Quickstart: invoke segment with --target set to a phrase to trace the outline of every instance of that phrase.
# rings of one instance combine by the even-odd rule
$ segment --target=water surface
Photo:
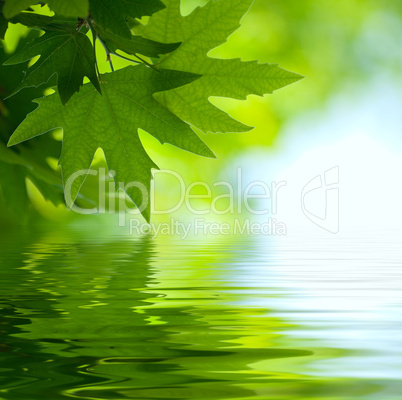
[[[302,237],[276,239],[233,237],[181,241],[170,238],[135,238],[106,235],[85,234],[77,230],[63,232],[42,230],[34,233],[2,233],[0,262],[0,399],[7,399],[273,399],[402,399],[402,294],[401,249],[396,236],[370,238],[365,236],[306,239]]]

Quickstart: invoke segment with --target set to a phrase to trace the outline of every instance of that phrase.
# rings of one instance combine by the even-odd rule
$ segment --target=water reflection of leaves
[[[241,257],[237,245],[222,244],[227,249],[199,245],[194,247],[168,244],[169,250],[146,237],[136,240],[113,239],[97,242],[72,235],[64,238],[60,233],[42,237],[9,238],[10,246],[0,257],[3,268],[0,272],[2,301],[1,343],[5,343],[7,368],[3,373],[8,398],[74,397],[79,398],[249,398],[285,398],[301,392],[320,398],[320,392],[332,387],[335,393],[341,384],[358,393],[373,391],[376,387],[362,386],[357,382],[308,380],[308,375],[281,372],[277,362],[290,364],[299,359],[299,372],[314,358],[312,351],[291,346],[279,347],[281,330],[290,326],[287,322],[270,314],[270,309],[246,304],[249,299],[259,293],[268,299],[275,294],[267,288],[254,292],[249,281],[242,286],[235,279],[236,264],[250,258],[246,251]]]

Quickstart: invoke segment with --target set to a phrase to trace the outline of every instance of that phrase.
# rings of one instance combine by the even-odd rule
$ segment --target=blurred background
[[[213,98],[209,99],[239,121],[256,128],[248,133],[208,134],[198,132],[218,157],[215,161],[192,155],[167,145],[163,146],[144,132],[141,137],[150,155],[162,169],[172,170],[179,174],[188,185],[198,180],[211,184],[220,180],[235,182],[239,167],[242,171],[244,187],[252,181],[287,182],[278,201],[277,218],[285,223],[289,229],[317,229],[301,210],[301,194],[305,185],[314,178],[335,167],[339,169],[340,226],[345,227],[394,227],[399,225],[402,217],[398,207],[402,199],[399,177],[401,144],[402,54],[400,50],[402,3],[396,0],[332,1],[308,0],[302,1],[256,0],[248,14],[243,18],[240,29],[231,36],[226,43],[210,52],[211,57],[234,58],[239,57],[245,60],[258,60],[263,63],[278,63],[282,67],[306,76],[304,80],[264,97],[251,96],[245,101]],[[52,195],[52,202],[44,200],[36,187],[41,184],[28,174],[24,182],[20,181],[18,193],[27,190],[29,200],[22,202],[7,189],[7,180],[0,181],[3,203],[0,213],[2,223],[25,223],[41,219],[66,223],[83,217],[65,210],[60,193]],[[156,207],[160,204],[174,204],[180,188],[170,175],[158,174],[155,187]],[[6,36],[4,58],[15,49],[20,38],[29,34],[20,25],[12,25]],[[98,180],[88,179],[82,190],[84,207],[92,207],[97,198]],[[53,135],[56,143],[49,152],[48,162],[56,170],[61,136],[60,132]],[[182,2],[182,14],[187,14],[207,1],[186,0]],[[325,189],[308,199],[312,208],[322,208]],[[93,216],[83,218],[95,223],[114,223],[116,217]],[[93,168],[105,167],[101,150],[95,158]],[[184,219],[185,210],[178,209],[177,216]],[[106,72],[109,66],[105,63],[101,68]],[[155,220],[171,217],[154,216]],[[211,214],[211,219],[222,218]],[[316,210],[318,214],[326,210]]]

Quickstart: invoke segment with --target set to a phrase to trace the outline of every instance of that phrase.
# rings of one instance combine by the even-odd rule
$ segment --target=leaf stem
[[[114,72],[115,71],[114,68],[110,55],[110,53],[107,57],[108,62],[109,60],[110,69],[111,67],[111,72]]]
[[[137,58],[143,63],[149,67],[159,72],[160,72],[156,67],[155,65],[149,63],[145,60],[143,59],[135,53],[134,56]]]
[[[132,55],[135,57],[139,59],[141,61],[137,61],[119,54],[114,52],[115,53],[109,53],[127,61],[132,62],[138,64],[143,63],[149,67],[154,69],[159,72],[160,72],[156,67],[156,66],[149,63],[145,60],[140,57],[136,54]]]
[[[96,40],[99,40],[105,52],[112,72],[115,72],[114,68],[113,63],[111,59],[111,54],[115,55],[123,59],[137,64],[142,63],[155,70],[160,72],[156,66],[148,62],[139,56],[137,53],[133,54],[139,61],[133,60],[127,57],[121,55],[115,52],[111,52],[107,46],[102,40],[99,36],[95,28],[90,20],[91,16],[89,16],[85,21],[89,28],[92,34],[93,40],[93,44],[96,68],[99,78],[101,77],[97,61],[96,52]]]
[[[141,62],[134,60],[133,60],[127,57],[121,55],[117,53],[114,53],[112,54],[118,57],[127,61],[128,61],[138,64]]]
[[[96,50],[96,41],[98,38],[98,36],[95,29],[91,23],[90,20],[90,18],[88,18],[87,17],[86,22],[92,34],[93,42],[94,56],[96,69],[98,76],[99,80],[101,77],[97,61]]]
[[[97,38],[102,45],[106,54],[107,58],[107,62],[108,61],[112,72],[114,72],[114,69],[112,61],[110,56],[111,52],[110,51],[103,41],[101,39],[98,35]]]

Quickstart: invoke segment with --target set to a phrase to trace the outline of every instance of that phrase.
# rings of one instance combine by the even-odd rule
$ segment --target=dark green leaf
[[[32,5],[38,2],[37,0],[5,0],[5,4],[3,6],[3,14],[6,19],[10,19],[22,11],[27,9]]]
[[[13,165],[0,161],[0,200],[2,200],[2,206],[6,206],[12,213],[14,218],[23,218],[28,205],[28,200],[26,192],[25,179],[26,175],[21,167]]]
[[[88,14],[89,10],[89,5],[88,0],[47,0],[49,7],[58,15],[68,17],[77,17],[86,18]]]
[[[156,42],[149,39],[146,39],[138,35],[134,35],[129,39],[124,38],[102,29],[98,29],[98,34],[103,43],[105,44],[111,53],[115,53],[118,49],[130,55],[141,54],[150,57],[158,57],[159,55],[169,53],[175,50],[179,47],[180,43],[174,43],[168,44]]]
[[[4,40],[5,34],[7,30],[8,26],[8,22],[5,18],[1,12],[0,15],[0,39]]]
[[[86,75],[95,87],[100,91],[100,88],[95,68],[95,62],[93,49],[89,38],[85,35],[75,30],[68,30],[62,25],[59,31],[48,31],[42,36],[29,43],[19,52],[8,60],[4,65],[11,65],[24,62],[40,54],[41,56],[37,62],[27,70],[25,78],[16,91],[26,87],[34,86],[36,87],[46,82],[55,74],[57,74],[59,95],[64,105],[75,92],[79,91],[80,87],[83,83],[83,79]]]
[[[88,0],[47,0],[46,2],[53,11],[57,14],[62,16],[71,17],[77,17],[85,18],[88,14],[89,7]],[[28,9],[30,6],[38,3],[38,0],[5,0],[5,4],[3,8],[3,14],[7,19],[11,19],[22,11]]]
[[[21,220],[26,213],[28,201],[25,185],[26,178],[30,179],[37,187],[46,199],[58,205],[63,199],[61,174],[48,166],[47,157],[59,159],[61,151],[61,143],[55,140],[49,135],[39,137],[29,142],[17,146],[11,149],[7,148],[5,144],[15,129],[19,125],[29,112],[33,111],[35,107],[31,100],[43,95],[44,87],[24,89],[14,96],[5,100],[0,100],[0,162],[1,166],[0,181],[0,191],[6,207],[10,208],[15,217]],[[1,66],[7,55],[0,48],[0,90],[2,98],[6,97],[12,92],[22,79],[24,66],[20,65],[10,66]],[[32,31],[22,41],[18,48],[23,47],[23,43],[28,42],[39,33]]]
[[[95,25],[127,39],[130,39],[132,35],[127,24],[127,18],[140,18],[144,16],[149,16],[158,11],[164,8],[164,4],[159,0],[89,0],[91,13],[95,21]]]
[[[54,23],[54,18],[52,17],[47,16],[34,13],[21,13],[13,17],[10,21],[13,23],[19,23],[28,27],[38,27],[36,28],[44,27],[52,23]]]

